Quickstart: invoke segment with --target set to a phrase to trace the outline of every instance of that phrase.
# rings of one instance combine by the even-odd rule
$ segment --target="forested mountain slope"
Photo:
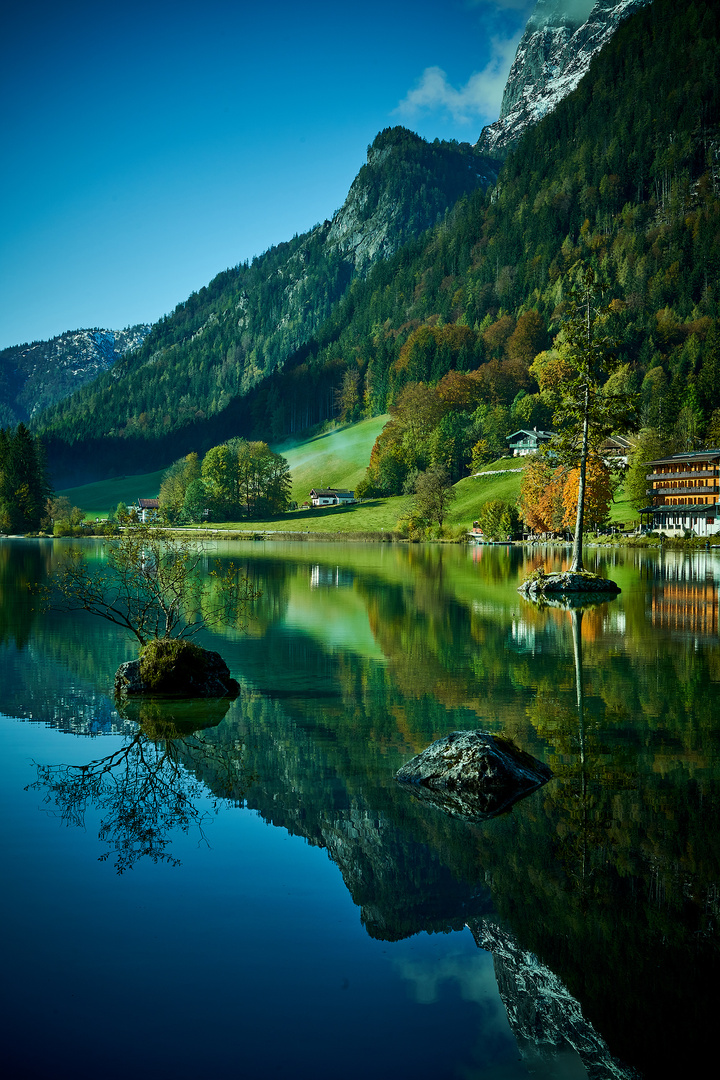
[[[431,144],[403,128],[393,128],[378,134],[342,208],[331,219],[244,265],[223,272],[154,326],[141,349],[72,399],[46,411],[38,427],[52,438],[50,462],[62,482],[89,476],[84,467],[117,471],[117,451],[126,459],[121,471],[130,471],[138,457],[132,447],[147,441],[165,447],[183,444],[172,436],[193,424],[213,418],[284,364],[316,334],[353,279],[364,274],[378,261],[392,255],[408,240],[436,224],[462,195],[495,182],[498,164],[483,158],[467,144],[436,142]],[[334,400],[331,386],[297,425],[305,427],[333,414]],[[73,448],[91,439],[104,441],[97,454],[83,465]]]
[[[494,191],[472,190],[429,234],[411,240],[360,277],[349,263],[329,263],[318,230],[219,278],[156,328],[138,356],[42,419],[55,469],[72,469],[79,451],[101,468],[127,471],[153,453],[167,460],[237,433],[275,440],[325,418],[339,390],[343,419],[384,412],[410,381],[438,382],[448,371],[482,369],[481,389],[496,432],[516,416],[518,391],[532,399],[536,389],[528,365],[559,329],[571,268],[582,259],[611,281],[614,299],[611,331],[619,338],[628,382],[642,392],[641,422],[671,432],[682,421],[691,439],[706,431],[720,398],[719,274],[720,270],[720,7],[705,0],[680,5],[656,0],[628,19],[595,58],[579,87],[525,135],[504,166]],[[223,338],[224,328],[241,321],[249,339]],[[288,290],[299,294],[292,319],[280,302]],[[293,278],[290,269],[303,261],[308,271]],[[523,405],[525,421],[532,423],[532,400]]]
[[[610,332],[618,338],[629,384],[642,391],[641,423],[671,430],[683,412],[700,435],[720,401],[720,7],[701,0],[679,7],[668,0],[657,0],[625,23],[597,57],[577,89],[525,136],[505,164],[494,192],[468,195],[428,240],[408,245],[354,286],[332,313],[303,364],[310,372],[326,370],[338,359],[359,370],[368,410],[385,411],[408,381],[438,382],[448,370],[481,368],[487,402],[510,407],[518,392],[535,390],[527,369],[538,346],[544,347],[560,326],[571,270],[581,259],[610,281],[613,314]],[[537,311],[547,334],[544,339],[513,340],[520,316]],[[270,406],[287,395],[278,380],[258,390]],[[261,417],[273,412],[257,402],[254,415]]]

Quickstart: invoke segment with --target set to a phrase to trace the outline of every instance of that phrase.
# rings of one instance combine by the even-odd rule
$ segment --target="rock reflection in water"
[[[513,936],[489,919],[470,923],[471,931],[478,947],[492,954],[498,988],[522,1057],[532,1076],[554,1080],[558,1077],[589,1077],[593,1080],[639,1080],[640,1074],[613,1057],[605,1041],[583,1014],[582,1006],[552,970],[519,945]]]

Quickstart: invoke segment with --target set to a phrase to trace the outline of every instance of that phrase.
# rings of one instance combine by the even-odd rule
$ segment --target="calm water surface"
[[[134,655],[132,642],[98,619],[34,612],[24,583],[44,579],[64,548],[61,541],[0,541],[0,815],[3,849],[3,1074],[14,1077],[277,1077],[550,1078],[700,1075],[712,1050],[719,998],[720,830],[718,557],[711,554],[588,552],[624,590],[616,600],[579,613],[528,605],[515,589],[531,565],[559,563],[561,553],[382,545],[222,544],[212,554],[242,561],[263,593],[249,634],[208,635],[203,643],[221,651],[242,687],[238,700],[224,704],[146,703],[118,710],[110,692],[116,666]],[[554,769],[554,780],[500,817],[470,824],[414,799],[392,780],[397,767],[429,742],[458,728],[503,731]]]

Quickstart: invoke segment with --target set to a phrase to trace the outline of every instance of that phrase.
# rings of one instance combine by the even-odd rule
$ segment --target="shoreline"
[[[388,531],[359,530],[355,532],[337,532],[306,530],[284,530],[220,528],[168,527],[161,526],[171,535],[198,539],[227,540],[264,542],[284,541],[296,543],[355,543],[428,544],[490,547],[498,544],[471,544],[464,536],[416,540]],[[631,548],[668,550],[707,551],[720,548],[720,534],[710,537],[624,536],[617,535],[602,537],[592,535],[583,543],[583,548]],[[45,533],[17,534],[1,534],[0,539],[78,540],[91,539],[111,539],[113,534],[87,531],[79,535],[58,537]],[[572,545],[572,541],[557,539],[513,540],[502,546],[527,549],[540,548],[564,548]]]

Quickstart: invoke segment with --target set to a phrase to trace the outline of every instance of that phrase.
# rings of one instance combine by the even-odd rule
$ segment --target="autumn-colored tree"
[[[355,366],[351,366],[345,370],[340,388],[334,392],[340,420],[344,422],[350,422],[358,418],[362,402],[362,397],[360,381],[360,370]]]
[[[499,360],[504,354],[507,345],[515,329],[515,319],[507,314],[502,316],[484,330],[483,339],[487,356]]]
[[[564,381],[572,377],[573,369],[571,364],[566,356],[562,354],[555,348],[539,353],[535,358],[529,369],[531,374],[536,380],[542,392],[551,393]]]
[[[606,523],[612,498],[611,476],[609,468],[602,462],[596,459],[592,459],[587,462],[585,481],[585,494],[584,517],[586,524],[591,527],[597,528]],[[563,525],[567,528],[574,527],[577,517],[580,468],[570,470],[563,486],[562,501],[564,510]]]
[[[484,398],[484,389],[479,370],[468,373],[453,370],[447,373],[440,381],[437,386],[437,392],[442,402],[452,409],[463,411],[473,411]]]
[[[485,400],[497,404],[504,404],[509,406],[513,401],[519,390],[532,391],[535,387],[533,378],[524,362],[518,359],[507,359],[503,360],[493,359],[479,369],[477,375],[483,386]]]
[[[528,367],[545,346],[547,341],[547,330],[544,322],[536,310],[530,310],[519,317],[516,327],[507,342],[507,356],[512,360],[518,360]]]
[[[562,499],[564,485],[566,474],[562,467],[552,465],[546,457],[538,454],[529,460],[524,470],[521,483],[520,508],[526,527],[533,532],[543,533],[559,531],[563,526],[564,509]]]

